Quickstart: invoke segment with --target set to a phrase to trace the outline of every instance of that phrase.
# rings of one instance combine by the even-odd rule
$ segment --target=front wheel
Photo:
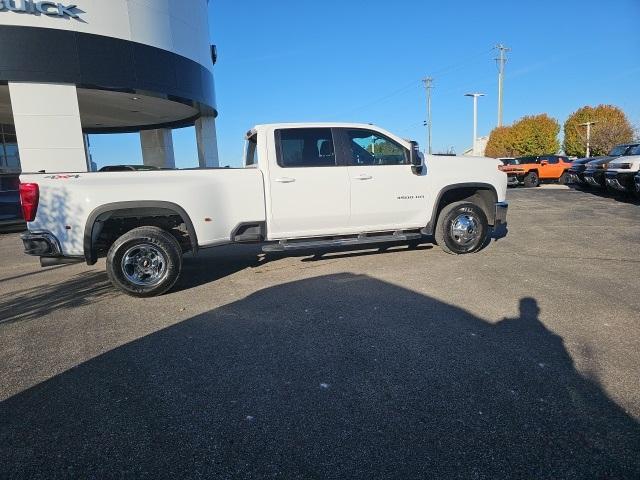
[[[149,227],[136,228],[124,234],[115,241],[108,252],[106,264],[108,277],[114,286],[121,291],[131,296],[138,297],[151,297],[163,294],[175,284],[180,274],[182,266],[182,251],[179,243],[173,235],[157,227]]]
[[[523,182],[525,187],[528,188],[533,188],[538,187],[540,182],[538,174],[535,172],[530,172],[524,177]]]
[[[476,252],[481,249],[487,240],[489,229],[487,218],[483,210],[477,204],[462,201],[453,203],[444,207],[439,215],[435,231],[435,241],[446,253],[458,255]]]

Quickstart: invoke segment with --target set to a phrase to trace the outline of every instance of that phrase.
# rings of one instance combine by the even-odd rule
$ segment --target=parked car
[[[612,149],[608,156],[597,157],[586,163],[586,167],[583,174],[584,182],[589,186],[601,189],[607,188],[605,172],[610,162],[620,157],[626,156],[631,152],[633,148],[637,147],[640,143],[631,143],[627,144],[622,144],[617,146]]]
[[[586,169],[589,162],[599,159],[604,157],[589,157],[587,158],[578,159],[572,162],[572,164],[567,173],[567,183],[579,185],[587,185],[584,177],[584,173]]]
[[[517,158],[501,158],[497,160],[502,162],[503,166],[498,167],[507,174],[507,183],[508,187],[514,187],[519,185],[518,177],[514,172],[510,172],[509,169],[506,169],[503,167],[508,166],[519,165],[520,160]]]
[[[567,172],[571,165],[567,156],[551,155],[545,155],[541,156],[529,156],[516,158],[514,162],[503,166],[502,170],[508,175],[508,185],[517,185],[521,183],[526,187],[537,187],[543,181],[555,180],[563,185],[567,180]]]
[[[635,177],[640,171],[640,145],[635,145],[627,150],[626,154],[609,162],[605,175],[606,184],[609,188],[626,193],[634,193],[635,189]]]
[[[134,171],[140,171],[159,170],[159,168],[154,166],[144,165],[113,165],[111,166],[106,166],[101,168],[98,172],[113,172]]]
[[[2,231],[19,229],[26,226],[22,216],[19,194],[19,177],[17,173],[7,174],[0,173],[0,230]]]
[[[437,244],[449,254],[468,254],[485,247],[492,228],[507,221],[506,175],[498,169],[499,160],[486,158],[420,156],[418,145],[370,124],[277,124],[257,126],[247,134],[244,168],[166,171],[161,170],[130,173],[30,174],[21,176],[20,194],[30,232],[23,236],[26,254],[39,256],[43,265],[78,262],[95,264],[99,256],[106,255],[106,269],[112,284],[131,296],[147,297],[161,294],[173,286],[182,271],[182,252],[232,243],[262,243],[266,252],[341,246],[354,246],[397,241],[419,241],[424,236],[434,237]]]

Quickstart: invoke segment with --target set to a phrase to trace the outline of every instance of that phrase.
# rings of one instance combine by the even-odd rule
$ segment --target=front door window
[[[409,156],[406,149],[394,141],[377,133],[365,130],[349,130],[347,133],[350,145],[351,155],[350,164],[356,166],[393,165],[405,165],[409,164]]]

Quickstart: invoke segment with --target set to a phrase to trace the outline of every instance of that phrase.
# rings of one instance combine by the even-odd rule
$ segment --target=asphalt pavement
[[[18,234],[0,235],[0,478],[130,478],[435,479],[561,478],[640,479],[640,257],[640,204],[563,188],[511,189],[508,233],[476,255],[454,257],[427,243],[413,249],[401,244],[381,249],[304,252],[295,256],[263,255],[253,246],[222,247],[186,259],[182,280],[169,294],[144,301],[119,294],[108,283],[102,260],[96,266],[76,265],[41,269],[35,259],[23,256]]]

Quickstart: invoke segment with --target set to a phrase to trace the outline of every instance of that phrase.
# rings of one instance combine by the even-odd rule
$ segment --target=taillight
[[[19,190],[24,220],[27,222],[31,222],[35,219],[39,201],[39,186],[35,183],[20,183]]]

